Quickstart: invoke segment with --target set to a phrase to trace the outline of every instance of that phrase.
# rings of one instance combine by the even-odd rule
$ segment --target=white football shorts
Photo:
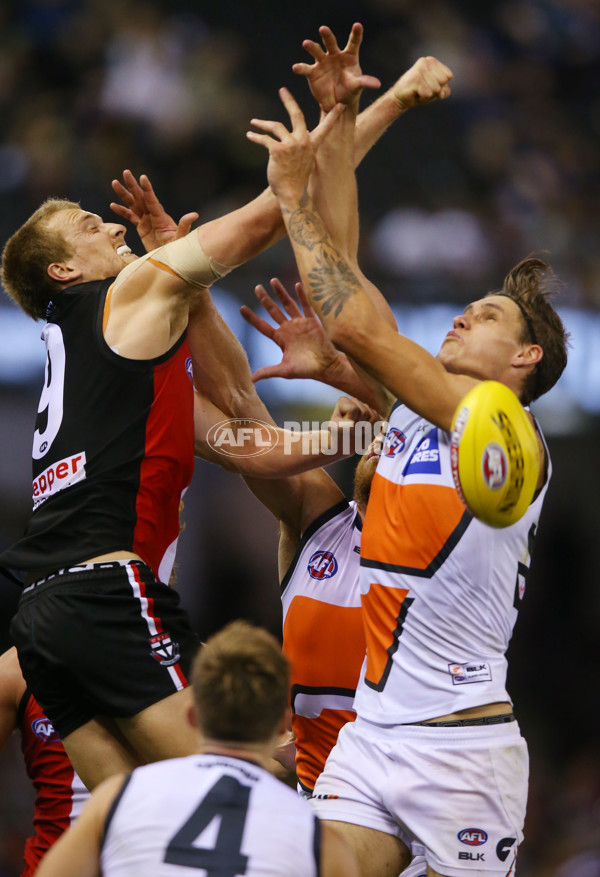
[[[421,725],[382,726],[359,719],[344,726],[319,778],[310,802],[321,819],[353,823],[395,835],[405,842],[415,856],[423,855],[432,868],[449,877],[481,877],[514,875],[516,853],[522,838],[527,798],[529,765],[527,746],[516,721],[502,724],[461,727],[429,727]]]

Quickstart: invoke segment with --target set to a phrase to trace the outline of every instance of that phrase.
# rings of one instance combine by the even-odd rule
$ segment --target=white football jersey
[[[353,706],[355,691],[365,653],[365,640],[362,619],[360,587],[360,547],[362,522],[355,503],[343,500],[319,516],[303,534],[294,558],[281,583],[283,616],[283,650],[291,663],[291,692],[292,726],[296,739],[296,769],[299,782],[305,790],[311,791],[337,738],[340,728],[355,717]]]
[[[254,762],[229,756],[201,754],[149,764],[136,769],[130,774],[109,813],[101,856],[101,870],[105,877],[178,877],[209,877],[214,874],[230,877],[316,877],[319,871],[320,849],[320,825],[306,801]]]
[[[399,404],[393,412],[372,486],[363,529],[361,556],[361,585],[367,652],[355,703],[357,714],[373,722],[391,724],[416,722],[489,703],[510,700],[506,690],[506,652],[524,592],[534,538],[550,474],[549,458],[546,482],[520,521],[504,529],[494,529],[473,518],[461,501],[454,486],[450,458],[450,435]]]

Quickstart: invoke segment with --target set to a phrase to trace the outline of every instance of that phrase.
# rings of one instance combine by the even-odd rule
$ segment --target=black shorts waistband
[[[26,576],[23,590],[23,594],[29,593],[36,588],[65,575],[75,575],[92,571],[111,570],[131,565],[141,569],[147,568],[147,564],[142,561],[135,559],[124,559],[122,560],[100,561],[89,563],[76,564],[54,571],[49,572],[41,570],[33,571]]]
[[[465,727],[485,725],[492,725],[517,721],[513,713],[507,713],[505,714],[486,716],[472,718],[430,722],[424,721],[404,724],[411,725],[416,725],[430,727]]]

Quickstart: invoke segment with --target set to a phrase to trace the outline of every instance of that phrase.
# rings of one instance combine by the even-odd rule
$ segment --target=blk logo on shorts
[[[307,569],[311,577],[320,580],[326,579],[335,575],[338,569],[338,564],[332,552],[321,550],[314,553],[311,557],[307,566]]]
[[[155,635],[150,638],[151,654],[154,659],[164,667],[172,666],[180,660],[179,644],[171,640],[170,634],[165,632]]]

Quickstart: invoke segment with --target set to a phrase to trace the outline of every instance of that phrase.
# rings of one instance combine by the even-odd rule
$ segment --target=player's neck
[[[268,771],[270,765],[273,749],[272,740],[267,743],[227,742],[207,739],[205,737],[198,750],[200,754],[210,754],[219,755],[241,759],[253,762],[257,764]]]

